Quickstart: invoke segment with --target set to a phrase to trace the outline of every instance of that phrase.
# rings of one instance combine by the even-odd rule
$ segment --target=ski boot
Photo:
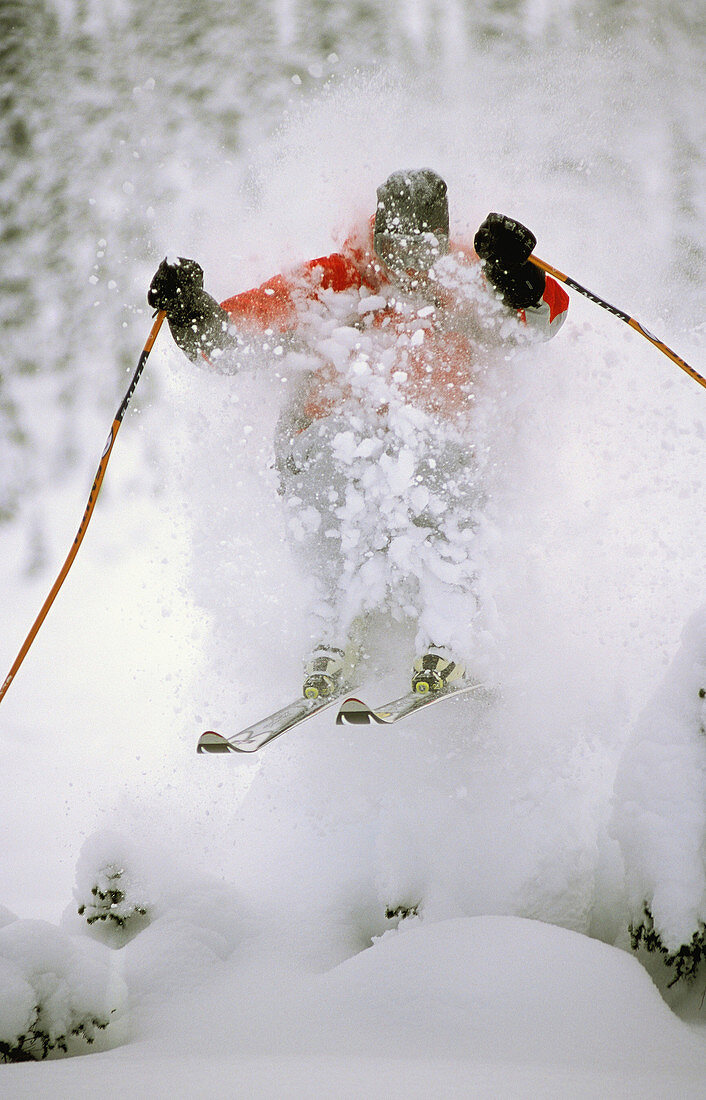
[[[413,692],[421,694],[440,691],[454,683],[463,679],[465,672],[465,667],[462,663],[456,662],[443,650],[434,649],[428,651],[422,656],[416,659],[413,666],[412,688]]]
[[[304,698],[313,699],[332,695],[340,689],[343,683],[343,676],[345,655],[342,650],[327,646],[319,646],[314,652],[305,665],[303,692]]]

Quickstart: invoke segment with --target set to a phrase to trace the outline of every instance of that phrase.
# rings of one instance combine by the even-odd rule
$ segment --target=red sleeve
[[[548,304],[550,312],[550,324],[560,315],[566,313],[569,305],[569,298],[568,294],[559,283],[549,276],[546,276],[545,287],[542,297],[543,302]]]
[[[285,330],[293,325],[297,316],[297,298],[315,298],[320,290],[332,290],[337,292],[360,287],[361,283],[360,273],[350,259],[338,252],[328,256],[314,259],[302,265],[287,275],[276,275],[258,287],[233,296],[220,303],[235,324],[244,322],[259,329],[273,328]]]
[[[292,288],[289,281],[283,275],[277,275],[258,287],[235,295],[221,302],[222,308],[226,310],[234,324],[245,322],[250,326],[263,329],[271,327],[285,329],[294,317],[294,303],[292,297]]]

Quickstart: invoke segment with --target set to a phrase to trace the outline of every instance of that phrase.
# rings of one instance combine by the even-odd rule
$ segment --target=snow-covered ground
[[[268,936],[241,927],[240,940],[229,960],[221,960],[198,991],[185,987],[185,953],[176,930],[161,946],[171,946],[172,995],[167,1005],[155,999],[140,1020],[141,1034],[122,1048],[83,1059],[3,1068],[3,1094],[12,1097],[114,1095],[132,1092],[154,1096],[358,1097],[409,1096],[636,1097],[701,1097],[706,1063],[705,1045],[670,1013],[639,963],[613,948],[563,929],[510,917],[457,918],[388,933],[366,950],[322,974],[296,963],[280,939],[281,922],[273,921]]]
[[[252,758],[195,756],[196,738],[205,727],[229,732],[287,701],[297,689],[308,636],[302,621],[305,586],[289,553],[269,462],[279,386],[267,378],[210,376],[183,362],[163,332],[147,367],[160,382],[161,401],[124,421],[96,513],[76,563],[1,709],[3,850],[0,909],[0,1026],[20,1031],[40,999],[55,1024],[108,1013],[92,1056],[1,1067],[1,1092],[10,1097],[142,1093],[158,1096],[702,1096],[706,1083],[702,972],[684,994],[654,967],[655,983],[629,949],[628,925],[648,901],[672,951],[704,921],[700,668],[706,654],[699,610],[705,601],[703,480],[706,394],[644,340],[590,303],[573,297],[569,321],[553,343],[509,359],[481,397],[490,494],[483,580],[497,603],[497,698],[490,708],[457,700],[392,729],[339,729],[326,714]],[[534,118],[525,148],[540,188],[512,166],[518,146],[498,154],[497,114],[474,134],[474,165],[453,139],[478,111],[454,98],[439,128],[437,107],[424,100],[408,128],[407,86],[374,86],[380,116],[374,149],[368,141],[370,88],[360,83],[315,102],[254,159],[261,187],[256,211],[220,176],[206,185],[219,210],[204,218],[199,251],[212,292],[225,295],[266,276],[294,256],[320,254],[351,209],[360,209],[389,169],[430,162],[449,178],[453,219],[473,227],[489,209],[507,209],[538,230],[538,253],[640,318],[703,370],[704,331],[649,273],[659,243],[630,231],[648,216],[626,187],[585,190],[586,174],[554,171],[576,139],[570,102],[551,126]],[[0,663],[8,668],[76,533],[94,471],[38,501],[52,540],[48,569],[19,584],[33,534],[30,520],[2,533],[2,559],[12,580],[0,607]],[[373,624],[381,680],[361,685],[380,702],[406,682],[409,625]],[[114,868],[126,905],[144,908],[122,931],[78,915],[106,867]],[[169,457],[159,498],[140,492],[143,441],[159,437]],[[92,424],[97,460],[108,424]],[[479,71],[473,93],[488,105]],[[386,910],[417,910],[402,920]]]

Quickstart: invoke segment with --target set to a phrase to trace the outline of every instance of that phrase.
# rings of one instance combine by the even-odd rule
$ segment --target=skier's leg
[[[342,684],[350,680],[354,659],[348,636],[348,622],[342,613],[339,586],[341,564],[340,557],[330,545],[331,540],[322,541],[317,532],[312,532],[296,545],[296,555],[300,560],[302,570],[308,574],[311,592],[307,617],[307,629],[312,647],[309,657],[304,661],[303,693],[308,699],[335,693]]]
[[[465,671],[466,676],[480,679],[489,684],[495,679],[498,637],[500,632],[492,593],[485,590],[482,561],[475,570],[469,557],[459,575],[453,567],[445,573],[437,554],[431,554],[432,562],[418,579],[416,653],[422,657],[429,653],[439,654]]]
[[[413,689],[421,691],[439,689],[463,677],[466,673],[487,678],[489,670],[488,600],[481,598],[484,569],[481,550],[483,521],[482,512],[483,496],[476,471],[466,449],[448,441],[436,450],[433,477],[426,471],[425,482],[433,490],[429,500],[443,501],[443,509],[430,510],[412,520],[415,526],[425,526],[428,532],[415,558],[417,633],[415,640],[417,659],[414,664]]]
[[[420,583],[419,590],[417,629],[415,640],[416,658],[413,665],[412,688],[418,692],[440,690],[463,678],[472,660],[475,638],[474,626],[477,613],[477,603],[472,589],[465,590],[457,585],[443,582],[437,577],[426,576]]]
[[[357,612],[346,586],[346,564],[342,550],[339,510],[345,500],[346,488],[345,472],[337,461],[332,448],[332,440],[340,429],[339,422],[333,419],[316,422],[292,440],[289,458],[282,476],[282,494],[285,498],[287,524],[294,552],[311,587],[308,617],[308,629],[312,642],[311,655],[305,663],[303,692],[308,697],[334,693],[342,683],[350,680],[355,660],[355,647],[349,643],[350,626]]]

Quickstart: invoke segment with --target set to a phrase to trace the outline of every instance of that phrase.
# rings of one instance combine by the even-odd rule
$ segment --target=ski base
[[[454,696],[465,695],[472,693],[484,694],[487,690],[482,683],[474,683],[462,682],[438,691],[421,694],[411,691],[377,709],[372,708],[364,702],[356,698],[347,698],[342,702],[335,723],[342,725],[392,724],[418,711]]]
[[[347,684],[342,690],[331,696],[324,696],[314,700],[301,697],[251,726],[244,728],[229,739],[214,731],[206,731],[201,735],[197,744],[197,753],[253,753],[279,736],[317,714],[337,704],[343,695],[351,688]]]

